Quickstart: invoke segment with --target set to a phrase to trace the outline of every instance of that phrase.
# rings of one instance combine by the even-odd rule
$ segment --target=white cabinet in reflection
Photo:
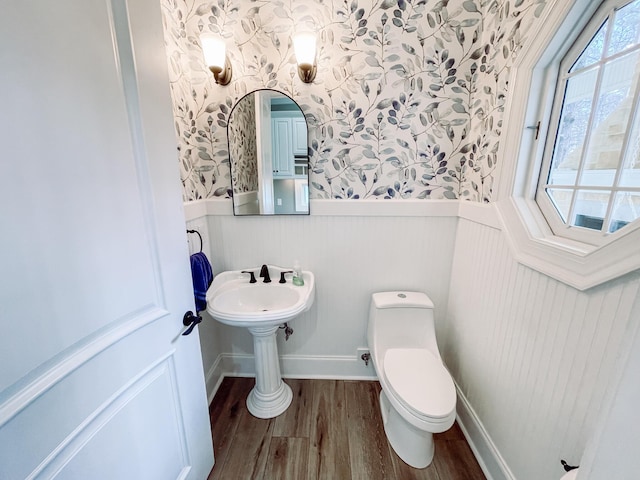
[[[292,116],[290,112],[272,112],[272,123],[273,175],[280,178],[284,177],[307,176],[308,163],[307,150],[307,125],[303,116]]]
[[[272,118],[272,142],[273,154],[272,158],[273,172],[273,177],[291,177],[294,171],[293,134],[291,118]]]
[[[304,157],[306,161],[307,153],[307,127],[306,120],[302,117],[293,117],[292,120],[292,131],[293,153],[294,157]]]

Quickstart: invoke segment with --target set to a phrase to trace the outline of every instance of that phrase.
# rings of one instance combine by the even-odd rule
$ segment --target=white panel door
[[[0,22],[0,302],[0,478],[4,480],[31,478],[97,479],[205,479],[214,462],[197,329],[189,336],[181,336],[183,313],[194,308],[184,220],[181,203],[175,137],[173,132],[159,0],[23,0],[3,2]]]

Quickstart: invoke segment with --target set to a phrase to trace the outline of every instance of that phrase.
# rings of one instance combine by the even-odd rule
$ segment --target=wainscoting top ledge
[[[461,216],[468,219],[485,219],[480,222],[499,228],[493,206],[466,201],[450,200],[416,200],[412,199],[400,200],[367,199],[358,200],[311,199],[311,216],[381,216],[454,217]],[[183,203],[187,222],[188,221],[209,215],[216,216],[233,215],[231,199],[204,199]]]

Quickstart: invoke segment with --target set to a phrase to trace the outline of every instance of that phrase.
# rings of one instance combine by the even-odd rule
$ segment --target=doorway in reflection
[[[289,97],[273,90],[260,90],[250,93],[238,101],[230,115],[228,126],[228,135],[234,210],[235,215],[309,214],[308,163],[308,133],[306,120],[299,106]]]

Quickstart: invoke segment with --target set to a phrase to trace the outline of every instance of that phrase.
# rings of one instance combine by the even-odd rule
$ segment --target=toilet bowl
[[[442,363],[436,340],[432,300],[423,292],[382,292],[371,295],[367,336],[372,360],[381,386],[380,403],[385,433],[393,449],[404,462],[415,468],[425,468],[431,463],[434,453],[433,434],[447,431],[455,422],[456,392],[452,378]]]

